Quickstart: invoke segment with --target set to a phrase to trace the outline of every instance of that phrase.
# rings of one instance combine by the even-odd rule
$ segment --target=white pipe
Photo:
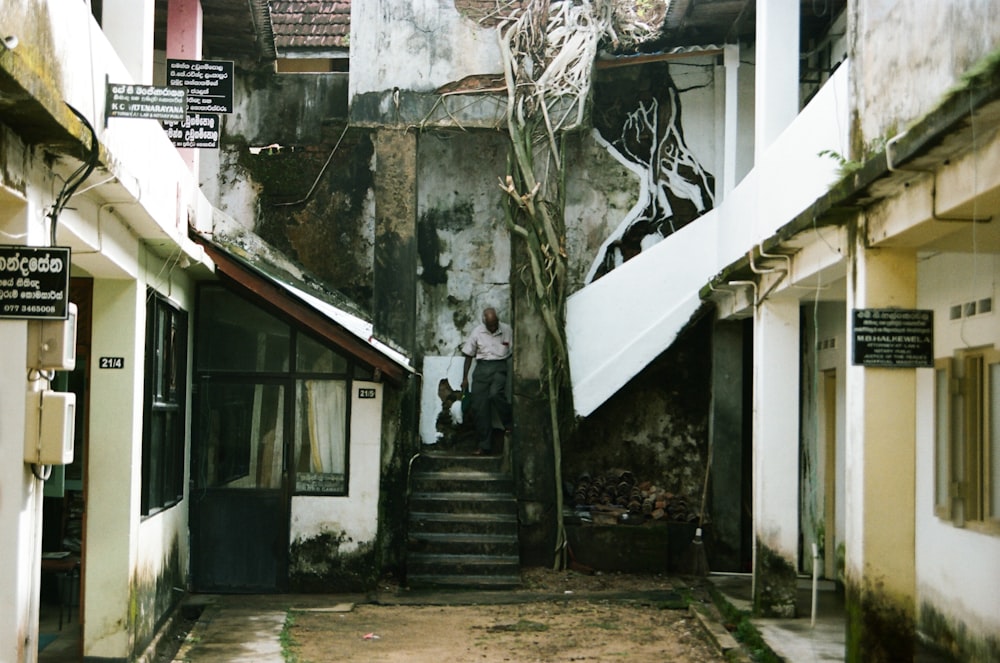
[[[816,620],[818,587],[819,565],[819,561],[818,548],[816,543],[812,543],[812,589],[811,612],[811,628],[815,627]]]

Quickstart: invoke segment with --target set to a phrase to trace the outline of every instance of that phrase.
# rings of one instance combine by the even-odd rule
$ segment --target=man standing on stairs
[[[477,455],[492,454],[492,437],[494,414],[506,432],[510,431],[512,424],[512,409],[506,393],[509,360],[512,352],[512,330],[510,326],[500,321],[494,308],[490,307],[483,310],[482,323],[474,328],[460,350],[465,357],[461,387],[464,394],[468,391],[470,369],[474,358],[476,363],[472,384],[471,402],[478,443]]]

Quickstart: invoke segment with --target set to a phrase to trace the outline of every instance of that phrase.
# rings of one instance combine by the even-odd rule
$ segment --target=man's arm
[[[465,355],[463,371],[463,380],[462,378],[461,388],[463,392],[467,391],[469,383],[468,376],[473,359],[470,355]]]

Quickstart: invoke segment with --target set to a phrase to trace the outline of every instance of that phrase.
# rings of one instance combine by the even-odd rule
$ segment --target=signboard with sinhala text
[[[896,309],[853,309],[852,314],[853,364],[871,367],[884,367],[907,368],[933,366],[933,310]]]
[[[32,247],[17,245],[0,245],[0,318],[15,319],[66,319],[68,314],[70,262],[70,249],[66,247]]]

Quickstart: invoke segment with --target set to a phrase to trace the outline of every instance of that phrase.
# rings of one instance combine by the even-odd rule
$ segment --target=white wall
[[[740,259],[750,247],[767,238],[824,193],[838,179],[835,160],[817,156],[824,148],[846,154],[850,114],[846,90],[850,66],[846,62],[758,161],[758,165],[741,182],[722,205],[589,286],[571,295],[567,305],[567,330],[575,408],[578,415],[587,416],[668,346],[701,303],[697,293],[721,268]]]
[[[931,604],[936,611],[957,622],[964,623],[970,634],[996,635],[1000,628],[1000,536],[977,532],[969,528],[959,528],[935,515],[934,499],[935,491],[935,388],[933,371],[918,371],[916,522],[916,566],[919,603]],[[927,256],[918,265],[918,307],[934,309],[935,357],[950,357],[960,348],[983,346],[1000,347],[1000,322],[996,308],[1000,291],[1000,254],[950,254],[943,253]],[[950,321],[947,316],[950,305],[991,296],[994,302],[993,313],[962,320]]]
[[[380,92],[394,89],[429,92],[444,84],[472,74],[498,73],[502,71],[496,33],[459,14],[453,3],[436,0],[415,0],[411,3],[391,0],[368,0],[351,4],[351,51],[362,53],[377,53],[378,57],[352,58],[349,97],[368,92]]]
[[[328,532],[341,540],[339,552],[347,554],[357,550],[361,545],[374,543],[378,527],[378,503],[380,488],[382,406],[384,385],[380,383],[354,381],[351,397],[351,410],[348,495],[341,497],[313,496],[293,496],[291,507],[290,542],[294,543],[308,540]],[[375,399],[358,399],[358,389],[375,389]]]

